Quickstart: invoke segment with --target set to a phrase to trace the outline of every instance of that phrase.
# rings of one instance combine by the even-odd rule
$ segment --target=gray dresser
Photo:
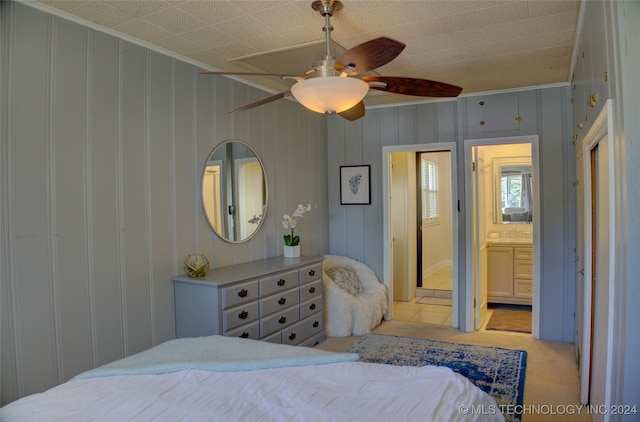
[[[235,336],[286,344],[312,346],[324,340],[322,282],[322,257],[310,257],[290,258],[278,257],[213,269],[203,278],[190,278],[185,275],[173,277],[175,295],[176,337],[193,337],[213,335]]]

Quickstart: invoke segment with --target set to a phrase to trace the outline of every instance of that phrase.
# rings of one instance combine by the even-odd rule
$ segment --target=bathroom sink
[[[532,245],[532,240],[531,233],[523,232],[506,232],[490,232],[487,239],[487,243],[494,244],[519,244]]]
[[[530,238],[489,238],[491,239],[487,239],[487,243],[492,244],[520,244],[531,245],[532,243],[532,239]]]

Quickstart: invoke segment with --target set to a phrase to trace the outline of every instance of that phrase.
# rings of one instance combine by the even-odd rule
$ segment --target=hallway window
[[[439,205],[438,201],[439,195],[438,170],[438,163],[422,155],[420,160],[421,164],[421,179],[422,201],[422,219],[431,221],[439,219]]]

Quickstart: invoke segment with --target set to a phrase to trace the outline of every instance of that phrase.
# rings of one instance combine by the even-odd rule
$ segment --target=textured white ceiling
[[[571,57],[580,0],[552,0],[478,1],[446,0],[380,1],[344,0],[344,8],[332,16],[333,40],[347,49],[376,37],[387,36],[404,42],[407,46],[395,60],[376,70],[380,75],[425,78],[462,86],[464,94],[568,82]],[[324,18],[311,8],[311,0],[290,1],[186,0],[37,0],[42,4],[119,32],[187,58],[210,70],[247,70],[233,58],[290,47],[323,39]],[[272,93],[288,89],[294,82],[273,77],[254,77],[249,78],[250,83]],[[369,105],[406,102],[425,99],[394,94],[370,94],[365,101]],[[290,73],[299,73],[300,57],[292,54],[290,64],[287,54],[278,54],[278,72],[291,66]],[[309,57],[308,63],[301,63],[306,70],[317,57]]]

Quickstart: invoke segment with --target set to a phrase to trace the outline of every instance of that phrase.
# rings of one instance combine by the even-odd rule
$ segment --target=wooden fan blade
[[[461,93],[463,88],[456,86],[440,82],[422,79],[402,77],[367,76],[360,78],[367,83],[373,82],[370,86],[370,88],[383,91],[407,95],[430,97],[456,97]]]
[[[270,76],[283,77],[306,78],[306,76],[295,75],[285,74],[267,73],[255,72],[236,72],[214,71],[200,71],[199,74],[225,75],[249,76]]]
[[[358,74],[375,69],[388,63],[400,54],[405,47],[405,44],[396,40],[386,37],[381,37],[366,42],[356,46],[346,51],[335,63],[334,69],[341,72],[346,68],[347,73],[351,75]]]
[[[270,102],[283,98],[291,93],[289,89],[272,95],[256,101],[249,103],[237,108],[230,111],[230,113],[234,113],[239,111],[243,111],[252,108],[269,103]]]
[[[354,121],[364,116],[365,114],[365,106],[362,100],[360,102],[351,108],[337,114],[349,121]]]

